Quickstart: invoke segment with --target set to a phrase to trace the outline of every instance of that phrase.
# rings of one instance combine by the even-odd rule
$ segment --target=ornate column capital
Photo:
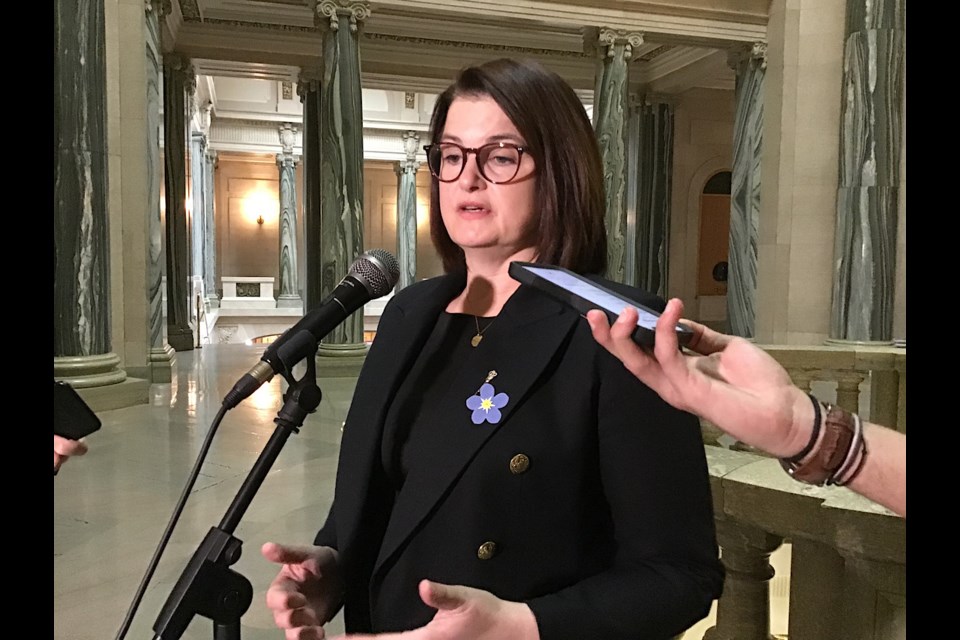
[[[292,123],[282,123],[278,129],[280,142],[282,147],[282,152],[284,155],[288,155],[292,154],[296,141],[296,136],[299,130]]]
[[[297,93],[302,103],[307,95],[307,93],[320,91],[321,75],[320,71],[313,69],[301,69],[298,75],[297,84]]]
[[[766,60],[767,44],[759,41],[752,44],[745,44],[728,50],[727,55],[727,65],[731,68],[735,70],[745,61],[757,61],[760,68],[765,70],[766,64]]]
[[[419,168],[420,164],[416,159],[417,150],[419,146],[420,136],[418,132],[410,130],[403,132],[402,137],[406,159],[395,163],[394,167],[396,175],[401,176],[407,173],[416,173]]]
[[[758,41],[758,42],[753,43],[750,54],[752,59],[758,61],[761,69],[765,69],[767,64],[767,43]]]
[[[349,27],[352,32],[356,32],[358,28],[358,23],[366,20],[371,14],[370,3],[366,0],[314,0],[315,25],[319,27],[328,27],[333,31],[338,31],[340,18],[347,17],[349,21]]]
[[[157,12],[157,17],[161,19],[170,14],[172,10],[172,0],[144,0],[146,13]]]
[[[419,132],[410,130],[403,133],[402,138],[407,161],[415,160],[419,145],[420,140],[420,136]]]
[[[197,85],[195,70],[190,60],[178,54],[173,53],[164,55],[163,62],[165,68],[169,69],[174,78],[182,81],[185,90],[192,94],[195,90]]]
[[[218,154],[217,150],[213,149],[208,146],[205,151],[205,158],[212,166],[216,167],[218,160]]]
[[[624,46],[624,59],[628,61],[632,58],[633,49],[638,48],[644,43],[644,33],[640,32],[630,32],[604,27],[600,28],[597,40],[598,44],[598,52],[601,56],[614,57],[614,46],[619,45]]]
[[[208,99],[203,105],[198,106],[198,123],[201,133],[206,137],[208,137],[211,125],[213,103]]]

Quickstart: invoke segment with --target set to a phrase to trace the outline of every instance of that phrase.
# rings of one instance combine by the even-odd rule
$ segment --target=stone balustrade
[[[870,402],[867,417],[873,422],[906,432],[906,349],[890,346],[837,346],[833,345],[806,346],[766,345],[759,346],[772,355],[790,374],[795,384],[808,391],[814,381],[836,382],[836,403],[847,410],[857,412],[860,406],[860,384],[868,379],[870,387]]]
[[[782,544],[790,544],[789,640],[898,640],[905,638],[906,594],[905,519],[843,487],[815,487],[796,482],[785,473],[777,460],[758,452],[725,448],[711,444],[710,424],[703,425],[721,556],[728,573],[722,598],[717,603],[716,624],[703,635],[704,640],[770,640],[770,585],[774,571],[768,559]],[[808,389],[812,381],[836,381],[838,404],[852,410],[858,408],[860,383],[869,379],[871,421],[892,426],[905,433],[906,349],[879,347],[800,347],[759,345],[773,355],[789,372],[797,385]]]

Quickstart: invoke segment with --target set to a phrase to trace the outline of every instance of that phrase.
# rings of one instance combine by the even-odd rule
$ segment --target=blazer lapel
[[[504,307],[496,321],[504,331],[487,335],[482,346],[492,351],[489,360],[498,375],[491,381],[497,392],[507,393],[510,401],[501,410],[499,423],[475,425],[470,420],[471,411],[465,406],[466,399],[478,390],[484,381],[482,373],[478,376],[476,371],[464,371],[453,377],[447,393],[427,419],[451,423],[450,430],[441,430],[437,441],[422,456],[407,477],[403,489],[397,498],[374,571],[375,575],[447,493],[480,449],[498,430],[510,428],[510,418],[580,317],[575,311],[527,286],[521,286]]]

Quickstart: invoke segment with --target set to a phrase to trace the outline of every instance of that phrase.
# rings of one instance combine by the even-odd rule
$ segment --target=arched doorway
[[[725,296],[727,292],[727,276],[729,241],[730,200],[732,173],[725,170],[713,174],[706,182],[701,192],[700,207],[697,296]]]

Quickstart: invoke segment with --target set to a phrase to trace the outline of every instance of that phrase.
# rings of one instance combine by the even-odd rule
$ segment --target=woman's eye
[[[458,152],[445,152],[442,156],[442,162],[449,164],[459,164],[463,155]]]
[[[515,154],[511,153],[494,153],[489,160],[499,165],[512,165],[517,162],[517,158]]]

